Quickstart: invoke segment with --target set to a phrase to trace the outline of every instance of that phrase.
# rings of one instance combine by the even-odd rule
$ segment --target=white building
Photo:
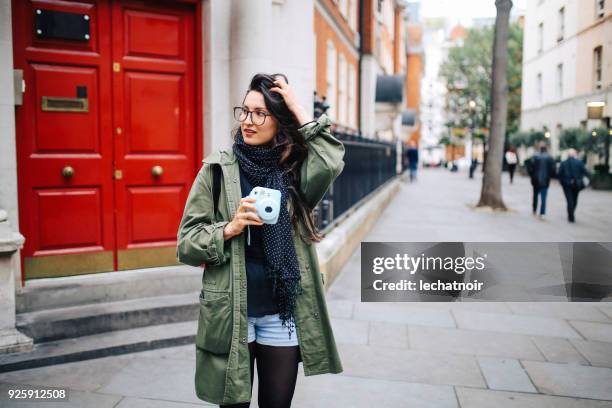
[[[521,129],[526,131],[531,130],[542,130],[551,138],[551,151],[553,155],[559,154],[559,137],[564,128],[581,126],[589,128],[603,125],[599,120],[587,121],[587,103],[593,101],[605,102],[604,117],[609,117],[612,110],[612,1],[596,0],[534,0],[527,3],[524,28]]]
[[[427,28],[424,37],[425,61],[425,72],[421,86],[421,108],[420,106],[422,129],[421,134],[422,142],[425,147],[438,145],[440,138],[446,133],[445,123],[446,119],[444,107],[446,90],[446,85],[439,75],[439,69],[446,56],[446,52],[447,48],[445,30],[442,28]]]

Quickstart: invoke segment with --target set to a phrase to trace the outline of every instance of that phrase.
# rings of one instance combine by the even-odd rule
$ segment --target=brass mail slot
[[[42,96],[42,111],[70,112],[88,112],[88,98],[76,98],[58,97]]]

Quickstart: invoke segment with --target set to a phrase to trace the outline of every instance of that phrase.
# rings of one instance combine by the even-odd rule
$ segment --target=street
[[[341,374],[304,377],[301,365],[293,403],[295,407],[550,407],[612,407],[612,304],[526,303],[360,303],[360,254],[358,249],[327,292],[328,307],[344,368]],[[547,217],[543,221],[531,214],[531,187],[527,178],[518,175],[510,186],[505,172],[503,185],[504,201],[511,211],[504,213],[473,209],[479,195],[481,171],[476,172],[477,179],[469,180],[465,173],[451,173],[443,169],[420,170],[416,184],[405,181],[396,197],[385,210],[365,241],[610,241],[612,234],[612,193],[587,190],[580,195],[576,225],[567,223],[563,194],[556,181],[550,187]],[[195,397],[193,383],[195,353],[193,345],[183,346],[0,374],[1,406],[29,407],[35,404],[8,402],[5,391],[12,385],[31,384],[70,387],[70,403],[44,403],[48,407],[174,408],[207,405]],[[257,406],[257,382],[255,378],[252,406]]]

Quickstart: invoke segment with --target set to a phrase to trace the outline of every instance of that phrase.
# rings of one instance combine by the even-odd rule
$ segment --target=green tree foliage
[[[440,75],[446,82],[448,91],[447,110],[452,118],[455,125],[459,127],[469,126],[473,116],[475,127],[488,128],[490,120],[491,76],[492,71],[491,54],[493,39],[493,27],[469,28],[465,41],[450,48],[447,59],[441,66]],[[508,45],[508,118],[507,133],[512,134],[518,130],[520,122],[522,74],[522,51],[523,31],[517,23],[512,23],[510,27]],[[476,104],[475,112],[471,112],[469,106],[469,100],[474,100]]]
[[[584,129],[580,128],[568,128],[563,130],[560,136],[559,143],[560,148],[564,150],[566,149],[573,148],[579,151],[584,151],[590,137],[590,133]]]
[[[508,142],[513,145],[517,147],[520,146],[528,146],[530,142],[530,132],[521,131],[517,131],[509,135]]]

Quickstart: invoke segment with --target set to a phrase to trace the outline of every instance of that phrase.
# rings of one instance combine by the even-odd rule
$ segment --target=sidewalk
[[[338,406],[425,407],[612,407],[612,304],[522,303],[360,303],[360,251],[356,251],[328,292],[328,304],[345,369],[343,375],[317,379],[305,378],[296,394],[305,401],[324,390],[328,398],[339,402]],[[469,180],[465,173],[453,173],[440,169],[420,171],[418,183],[404,185],[365,241],[608,241],[612,239],[612,193],[588,190],[581,193],[575,226],[566,221],[564,196],[556,182],[550,187],[547,219],[542,221],[531,214],[531,187],[527,178],[518,176],[512,186],[504,172],[503,197],[511,212],[501,213],[470,208],[479,198],[481,173],[477,172],[478,179]],[[317,406],[316,402],[298,406]]]
[[[456,407],[469,408],[492,407],[612,407],[612,304],[524,303],[360,303],[360,255],[358,249],[329,290],[327,300],[336,338],[344,367],[344,373],[304,377],[301,364],[293,407]],[[519,176],[511,187],[505,177],[503,188],[506,205],[513,210],[507,214],[469,208],[478,200],[481,180],[469,180],[465,174],[433,169],[420,172],[417,184],[404,184],[365,241],[610,241],[612,237],[612,193],[587,190],[581,194],[575,226],[566,222],[563,194],[558,185],[552,185],[549,193],[548,218],[542,221],[530,215],[531,188],[527,179]],[[52,386],[67,386],[72,390],[70,403],[45,403],[45,407],[183,408],[207,405],[197,399],[193,391],[194,345],[190,345],[28,370],[0,374],[0,406],[31,407],[26,403],[8,403],[4,398],[9,384],[36,384]],[[255,378],[252,407],[257,407],[257,382]]]

